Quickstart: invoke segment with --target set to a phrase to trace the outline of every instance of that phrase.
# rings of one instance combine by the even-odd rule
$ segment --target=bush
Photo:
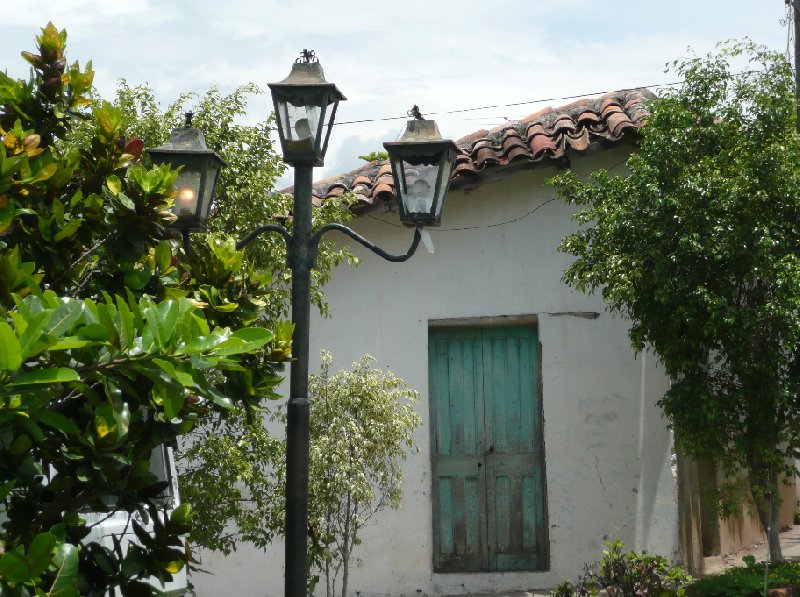
[[[746,567],[742,568],[731,568],[722,574],[712,575],[694,581],[687,589],[687,595],[694,597],[757,597],[763,595],[765,570],[766,563],[762,562],[756,563],[754,556],[744,556]],[[800,584],[800,563],[794,562],[770,563],[768,570],[768,588],[774,588],[783,587]]]
[[[644,595],[657,595],[663,597],[682,596],[687,594],[683,587],[693,579],[680,567],[670,565],[664,556],[633,552],[622,553],[622,541],[614,540],[607,543],[601,559],[595,564],[586,567],[586,571],[574,584],[567,581],[556,587],[552,593],[554,597],[596,596],[604,589],[610,597],[636,597]]]

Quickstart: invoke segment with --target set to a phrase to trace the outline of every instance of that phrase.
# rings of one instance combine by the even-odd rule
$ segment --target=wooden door
[[[534,328],[527,326],[481,328],[441,328],[431,330],[429,348],[431,424],[433,472],[434,564],[436,572],[542,570],[547,568],[548,544],[546,521],[544,463],[537,335]]]

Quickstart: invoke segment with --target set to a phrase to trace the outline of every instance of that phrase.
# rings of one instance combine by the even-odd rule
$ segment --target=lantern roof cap
[[[456,144],[451,140],[447,139],[443,139],[436,123],[434,120],[418,119],[407,120],[406,130],[399,141],[390,142],[386,142],[382,145],[388,150],[399,147],[417,144],[427,144],[436,143],[442,145],[449,145],[456,149]]]
[[[159,147],[148,149],[148,153],[199,154],[203,154],[212,155],[222,163],[222,165],[227,165],[225,161],[214,151],[208,148],[205,139],[203,132],[199,129],[190,126],[173,129],[170,138]]]
[[[327,82],[320,62],[295,62],[292,66],[290,74],[280,82],[267,84],[271,89],[311,87],[325,87],[329,88],[339,101],[346,100],[346,98],[336,86],[334,83]]]

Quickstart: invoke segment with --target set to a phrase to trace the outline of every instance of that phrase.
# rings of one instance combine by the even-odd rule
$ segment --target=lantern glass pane
[[[194,218],[197,214],[197,206],[201,188],[202,173],[198,170],[184,167],[179,173],[173,188],[176,193],[172,209],[173,213],[180,218]]]
[[[440,197],[436,204],[436,214],[437,219],[440,219],[445,195],[449,186],[451,171],[452,173],[452,164],[455,154],[451,151],[444,151],[441,159],[442,159],[439,176],[442,177],[438,181],[438,186],[437,191]]]
[[[414,159],[414,163],[403,160],[401,166],[403,174],[403,200],[406,213],[411,214],[431,214],[435,197],[439,167],[436,158],[432,157],[429,161],[421,162]]]
[[[302,151],[314,151],[320,120],[320,107],[293,103],[287,100],[282,106],[280,121],[284,138],[288,148],[294,153]]]

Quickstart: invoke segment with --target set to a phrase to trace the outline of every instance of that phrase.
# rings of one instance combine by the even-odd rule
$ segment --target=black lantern
[[[205,230],[219,171],[225,163],[216,152],[207,148],[202,131],[191,126],[191,113],[186,113],[186,127],[173,130],[169,140],[160,147],[148,150],[154,164],[168,163],[172,168],[182,167],[173,188],[175,193],[172,211],[178,218],[171,226],[185,232],[192,230]]]
[[[322,68],[314,55],[314,51],[304,50],[301,56],[295,63],[288,77],[281,82],[268,84],[272,95],[284,160],[289,164],[309,164],[315,166],[322,166],[338,103],[346,99],[333,83],[326,82]]]
[[[442,139],[435,121],[421,119],[416,105],[412,112],[419,118],[407,121],[407,129],[400,141],[383,143],[389,155],[394,180],[395,192],[398,198],[399,214],[402,223],[410,227],[439,226],[444,199],[448,189],[457,151],[457,147],[453,141]]]

